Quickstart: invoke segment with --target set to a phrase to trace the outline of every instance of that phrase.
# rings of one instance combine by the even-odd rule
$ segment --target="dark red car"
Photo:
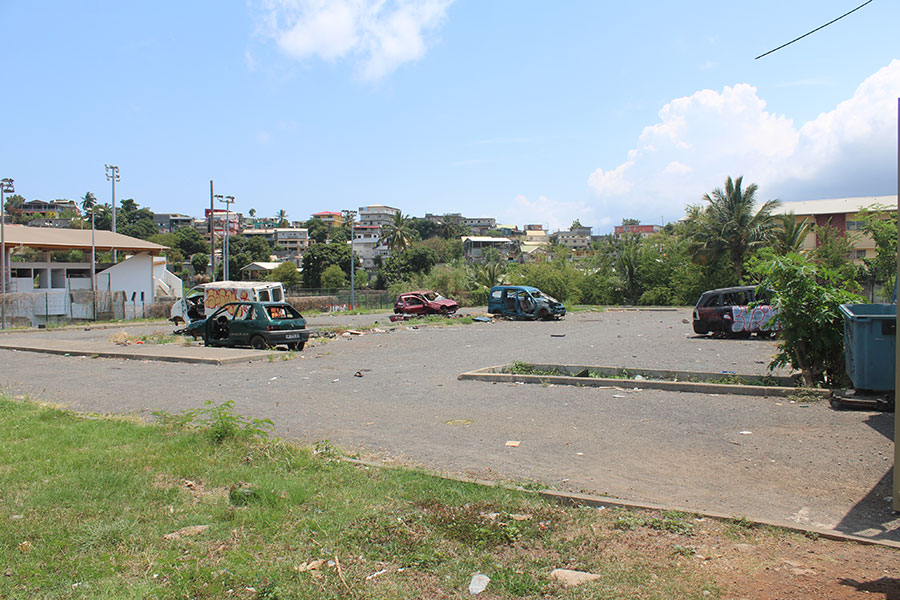
[[[418,315],[437,314],[451,314],[456,312],[460,305],[455,301],[445,298],[436,292],[432,291],[413,291],[399,295],[395,303],[394,310],[395,314],[414,314]]]

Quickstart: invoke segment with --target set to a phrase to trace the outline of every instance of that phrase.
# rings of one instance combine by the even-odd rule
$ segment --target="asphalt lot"
[[[864,411],[833,411],[826,402],[792,402],[788,399],[625,389],[605,389],[458,381],[461,372],[516,361],[764,374],[776,343],[762,340],[729,340],[695,337],[688,323],[689,309],[670,311],[621,311],[573,313],[560,322],[498,322],[446,327],[418,327],[388,323],[387,314],[359,316],[326,315],[309,318],[310,327],[357,326],[376,321],[388,332],[317,341],[288,361],[288,353],[274,353],[274,359],[216,365],[50,355],[0,350],[1,384],[8,393],[68,405],[75,410],[135,414],[148,417],[155,410],[177,411],[231,399],[241,414],[274,420],[278,436],[309,442],[326,439],[347,449],[384,460],[424,466],[439,472],[508,481],[535,481],[559,489],[825,529],[900,541],[900,522],[890,509],[893,415]],[[111,330],[78,329],[13,335],[110,345]],[[127,328],[132,335],[173,329],[164,325]]]

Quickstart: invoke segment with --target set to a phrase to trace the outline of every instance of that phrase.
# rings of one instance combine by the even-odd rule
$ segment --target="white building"
[[[5,279],[7,295],[0,299],[8,320],[28,321],[33,325],[45,324],[54,319],[132,318],[144,314],[145,309],[162,297],[180,298],[182,293],[182,281],[166,269],[166,258],[159,256],[167,247],[108,231],[93,231],[93,247],[96,252],[118,251],[131,254],[123,261],[95,273],[93,282],[91,261],[92,230],[35,228],[17,225],[6,225],[4,235],[6,260],[9,267],[8,272],[0,273]],[[85,259],[78,262],[58,262],[51,260],[51,252],[66,252],[81,249]],[[21,248],[31,248],[39,252],[35,261],[11,261],[12,251]],[[90,293],[95,281],[96,301]]]
[[[359,207],[358,215],[360,225],[381,227],[394,221],[394,216],[401,213],[400,209],[395,208],[383,205],[373,205],[367,206]]]
[[[376,258],[380,257],[384,259],[390,255],[390,249],[382,242],[381,231],[381,227],[373,225],[354,225],[353,230],[353,251],[356,256],[360,258],[363,268],[370,271],[376,269]]]

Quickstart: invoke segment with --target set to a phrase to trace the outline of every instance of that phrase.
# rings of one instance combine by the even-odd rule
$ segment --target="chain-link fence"
[[[312,307],[322,310],[351,310],[351,292],[349,288],[341,289],[307,288],[291,287],[286,289],[286,297],[293,303],[300,304],[300,310],[307,310]],[[382,290],[355,290],[353,295],[355,296],[354,309],[392,309],[396,298],[390,292]]]

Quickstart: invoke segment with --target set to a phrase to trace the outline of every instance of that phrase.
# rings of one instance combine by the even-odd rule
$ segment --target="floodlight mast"
[[[0,314],[0,327],[6,330],[6,298],[7,290],[6,283],[8,276],[8,265],[5,241],[5,194],[15,192],[14,185],[14,180],[10,178],[4,178],[0,180]]]

